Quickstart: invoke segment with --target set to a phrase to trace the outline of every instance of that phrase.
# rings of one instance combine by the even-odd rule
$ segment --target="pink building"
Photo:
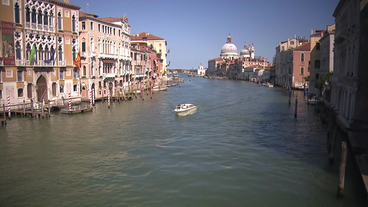
[[[302,89],[305,87],[303,86],[308,87],[306,80],[305,82],[305,77],[309,76],[310,72],[308,71],[308,67],[310,60],[310,47],[311,43],[309,42],[305,44],[297,47],[292,50],[293,54],[292,69],[292,82],[291,86],[294,88],[298,89]]]

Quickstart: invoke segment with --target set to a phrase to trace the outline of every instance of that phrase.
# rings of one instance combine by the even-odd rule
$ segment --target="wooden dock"
[[[69,108],[63,109],[60,111],[60,113],[65,114],[78,114],[87,112],[91,112],[93,111],[93,107],[89,107],[76,106],[72,107],[69,111]]]

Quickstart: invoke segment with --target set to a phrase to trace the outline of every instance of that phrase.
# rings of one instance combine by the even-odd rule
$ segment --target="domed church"
[[[241,50],[240,57],[251,57],[249,58],[254,59],[255,57],[255,51],[253,43],[251,46],[247,46],[246,42],[244,45],[244,48]]]
[[[226,42],[222,47],[220,57],[224,59],[231,59],[231,60],[239,58],[239,56],[237,48],[232,42],[232,38],[229,33],[229,35]]]

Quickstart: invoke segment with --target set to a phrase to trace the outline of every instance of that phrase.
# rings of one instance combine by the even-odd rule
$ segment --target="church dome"
[[[249,52],[247,44],[244,44],[244,47],[241,51],[240,55],[243,56],[249,56],[250,54],[250,50]]]
[[[238,51],[236,46],[232,43],[232,39],[229,33],[229,37],[228,35],[227,41],[222,47],[220,56],[225,58],[228,57],[238,57]]]

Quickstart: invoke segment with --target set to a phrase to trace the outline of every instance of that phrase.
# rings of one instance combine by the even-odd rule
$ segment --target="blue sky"
[[[245,43],[255,45],[255,56],[263,56],[272,61],[277,43],[295,35],[309,38],[312,29],[325,29],[327,25],[334,24],[333,12],[340,0],[220,0],[107,0],[70,0],[71,3],[81,6],[81,11],[96,14],[100,17],[120,17],[126,13],[131,27],[131,33],[147,32],[166,39],[170,50],[167,60],[171,62],[169,69],[183,68],[188,69],[197,68],[201,61],[206,68],[210,59],[219,57],[221,48],[225,42],[229,32],[239,52]]]

